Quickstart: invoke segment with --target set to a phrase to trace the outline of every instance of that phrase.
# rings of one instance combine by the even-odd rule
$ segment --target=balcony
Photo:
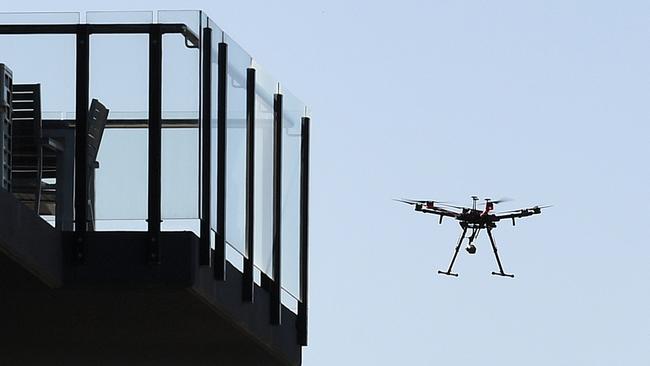
[[[0,14],[0,41],[2,164],[0,199],[0,309],[3,319],[0,341],[9,350],[0,352],[0,360],[10,364],[37,364],[45,360],[82,365],[94,360],[164,364],[201,364],[219,361],[235,365],[300,365],[301,347],[307,345],[307,314],[309,119],[306,107],[201,11],[160,11],[156,12],[112,12]]]

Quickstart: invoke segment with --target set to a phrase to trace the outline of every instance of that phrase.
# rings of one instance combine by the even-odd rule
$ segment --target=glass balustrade
[[[256,284],[262,285],[262,274],[273,281],[275,264],[279,265],[283,303],[294,311],[301,300],[301,225],[305,225],[301,213],[302,122],[306,106],[268,73],[234,40],[201,11],[130,12],[87,12],[84,19],[77,13],[22,13],[0,14],[0,63],[12,71],[14,91],[2,98],[13,100],[13,191],[17,198],[61,231],[74,230],[76,193],[80,192],[75,174],[83,170],[76,168],[76,134],[84,125],[79,126],[77,103],[84,94],[76,77],[85,71],[77,68],[80,50],[88,46],[88,119],[83,122],[87,128],[87,231],[147,231],[150,225],[151,182],[150,149],[152,121],[160,113],[160,197],[154,197],[160,205],[161,231],[191,231],[200,236],[201,219],[208,220],[211,248],[216,249],[220,219],[224,224],[227,260],[243,273],[244,262],[252,256]],[[156,30],[162,31],[160,89],[151,89],[155,65],[151,51]],[[219,69],[225,66],[225,120],[219,129]],[[254,101],[254,145],[249,142],[247,100],[252,94]],[[274,258],[274,219],[280,221],[280,258]],[[211,30],[210,63],[205,65],[203,39],[206,28]],[[78,43],[77,28],[67,26],[81,23],[90,34],[87,45]],[[219,171],[219,142],[225,135],[225,171]],[[37,85],[38,98],[27,96],[20,85]],[[226,65],[219,65],[219,46],[222,42],[227,45]],[[252,191],[253,223],[247,221],[247,201]],[[247,82],[248,68],[255,69],[254,90]],[[219,181],[226,185],[222,202],[217,189]],[[225,218],[217,216],[219,203],[225,204]],[[152,101],[160,98],[160,110],[150,110]],[[279,197],[280,217],[274,217],[274,204]],[[209,193],[209,212],[204,211],[202,203]],[[282,111],[274,102],[279,94],[283,97]],[[29,31],[30,25],[39,25],[41,33]],[[279,188],[273,185],[278,174],[282,180]],[[247,231],[249,225],[252,236],[252,254]],[[276,135],[279,131],[282,143],[276,147]],[[202,178],[208,175],[210,184],[204,187]],[[102,119],[100,105],[109,110]],[[202,161],[208,157],[211,163],[204,168]],[[201,137],[208,134],[209,147]],[[278,155],[281,169],[275,172]],[[206,105],[210,114],[203,116]],[[254,170],[246,170],[252,162]],[[167,27],[152,28],[156,24]]]

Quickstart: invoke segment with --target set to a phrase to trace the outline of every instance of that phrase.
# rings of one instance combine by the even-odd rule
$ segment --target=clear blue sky
[[[187,1],[75,1],[4,3],[2,11],[35,10],[104,10],[201,8],[295,94],[312,107],[312,160],[310,344],[304,351],[305,366],[346,365],[650,365],[650,246],[645,233],[649,220],[650,182],[647,159],[650,155],[650,5],[647,1],[428,1],[370,2],[243,1],[229,2]],[[447,266],[459,229],[451,220],[442,225],[390,200],[395,197],[429,198],[467,203],[471,195],[516,198],[501,208],[510,209],[531,204],[555,204],[542,215],[520,221],[516,229],[504,223],[494,232],[506,270],[517,274],[514,280],[489,275],[496,267],[485,236],[479,239],[477,256],[462,255],[457,262],[458,279],[438,276],[436,271]]]

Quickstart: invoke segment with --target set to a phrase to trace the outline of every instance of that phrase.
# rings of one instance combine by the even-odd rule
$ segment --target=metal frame
[[[245,222],[246,257],[244,255],[242,299],[246,302],[254,302],[254,296],[254,237],[254,180],[255,158],[254,154],[255,140],[255,94],[256,70],[248,67],[246,81],[246,117],[247,121],[246,150],[246,224]]]
[[[306,347],[308,336],[308,271],[309,265],[308,261],[309,249],[309,168],[310,117],[303,117],[301,121],[301,136],[300,177],[300,300],[298,303],[298,320],[297,324],[298,330],[298,343]]]
[[[202,138],[202,160],[201,209],[201,217],[199,259],[200,265],[210,265],[211,236],[211,147],[211,100],[212,96],[211,87],[211,60],[212,29],[206,27],[203,31],[202,48],[201,50],[202,54],[203,70],[202,77],[202,109],[201,128]]]
[[[271,323],[277,325],[281,324],[281,314],[282,310],[281,297],[281,230],[282,226],[281,221],[282,167],[282,106],[283,98],[282,94],[275,93],[273,103],[273,116],[274,121],[273,128],[273,218],[273,246],[272,248],[273,278],[271,282],[271,299],[270,303],[271,309]]]
[[[87,164],[87,154],[86,150],[87,142],[87,121],[89,101],[89,39],[90,34],[87,27],[83,28],[77,28],[76,35],[76,100],[75,155],[75,228],[74,263],[81,264],[85,262],[85,234],[87,230],[87,205],[88,195],[86,170]]]
[[[160,245],[159,245],[162,216],[161,207],[161,161],[162,137],[161,133],[162,127],[161,115],[162,105],[162,34],[158,28],[149,34],[149,114],[148,141],[148,233],[149,243],[148,260],[150,264],[160,264]]]
[[[217,213],[217,229],[213,262],[214,278],[218,280],[226,280],[226,245],[225,241],[226,213],[226,163],[227,141],[226,137],[227,99],[227,67],[228,45],[222,41],[218,46],[218,65],[217,88]]]
[[[182,34],[193,48],[199,48],[199,40],[197,36],[189,30],[187,26],[183,24],[42,24],[27,25],[18,24],[0,25],[0,34],[7,35],[64,34],[149,34],[155,30],[163,34],[168,33],[177,33]]]

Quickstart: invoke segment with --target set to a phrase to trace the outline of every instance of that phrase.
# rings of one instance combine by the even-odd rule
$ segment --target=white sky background
[[[312,109],[312,154],[310,344],[304,351],[304,365],[480,365],[650,365],[650,247],[644,234],[648,223],[650,134],[650,3],[642,1],[474,1],[324,2],[248,1],[226,2],[116,1],[4,2],[1,11],[104,10],[202,8],[252,56]],[[489,275],[496,267],[486,236],[480,236],[475,257],[462,252],[455,268],[460,278],[440,277],[436,271],[447,267],[460,228],[450,221],[438,226],[434,217],[419,215],[390,199],[396,197],[429,198],[470,204],[470,195],[517,198],[499,208],[512,209],[531,204],[555,204],[542,215],[520,221],[516,229],[504,222],[494,233],[506,271],[516,274],[515,280]]]

